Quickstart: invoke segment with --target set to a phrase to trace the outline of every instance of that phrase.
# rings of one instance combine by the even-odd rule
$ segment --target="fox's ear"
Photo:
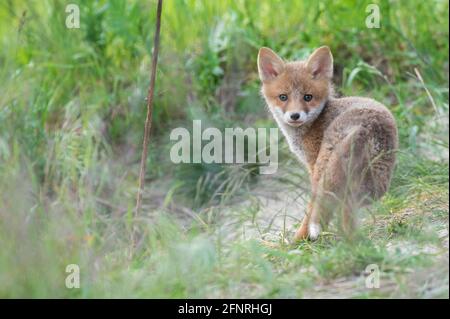
[[[330,49],[326,46],[322,46],[314,51],[310,56],[307,62],[307,66],[314,78],[323,77],[331,80],[333,76],[333,58]]]
[[[285,64],[281,58],[275,53],[271,49],[263,47],[259,50],[258,59],[258,68],[260,79],[264,82],[269,81],[275,78],[284,71]]]

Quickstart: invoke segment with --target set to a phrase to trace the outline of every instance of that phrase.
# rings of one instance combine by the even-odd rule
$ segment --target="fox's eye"
[[[279,97],[280,100],[283,101],[287,101],[288,100],[288,96],[285,94],[280,94]]]
[[[306,102],[308,102],[312,100],[313,96],[309,94],[305,94],[303,98]]]

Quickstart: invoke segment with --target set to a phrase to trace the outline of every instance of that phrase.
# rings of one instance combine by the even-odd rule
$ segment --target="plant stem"
[[[158,0],[157,11],[156,23],[156,27],[154,39],[154,46],[152,60],[152,65],[150,77],[150,82],[148,94],[147,99],[147,114],[145,124],[142,155],[141,158],[139,178],[139,183],[136,202],[136,207],[135,214],[137,217],[140,213],[142,206],[142,196],[144,188],[147,156],[148,154],[148,147],[150,140],[150,133],[152,121],[153,107],[154,90],[156,74],[159,46],[160,30],[161,20],[162,4],[163,0]]]

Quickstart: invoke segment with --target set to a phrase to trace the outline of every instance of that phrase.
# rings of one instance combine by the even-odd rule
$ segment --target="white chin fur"
[[[321,228],[320,224],[314,223],[310,223],[309,226],[309,238],[312,240],[316,240],[319,236],[321,232]]]
[[[286,124],[292,127],[299,127],[303,124],[305,123],[298,123],[285,121]]]
[[[291,118],[291,114],[295,112],[288,111],[284,113],[279,107],[275,106],[270,106],[270,110],[271,109],[276,119],[289,126],[294,127],[298,127],[304,124],[315,120],[319,116],[323,109],[327,101],[324,101],[316,108],[312,110],[307,113],[303,111],[298,112],[300,116],[298,123],[292,122]]]

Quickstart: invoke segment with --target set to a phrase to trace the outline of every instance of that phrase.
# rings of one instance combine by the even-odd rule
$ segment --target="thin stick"
[[[156,74],[159,46],[160,30],[161,20],[162,4],[163,0],[158,0],[157,10],[156,25],[156,29],[154,39],[154,47],[152,59],[152,65],[150,82],[148,94],[147,99],[147,114],[145,124],[144,136],[143,143],[143,147],[140,166],[139,181],[139,185],[137,194],[136,205],[136,212],[135,210],[136,217],[140,213],[142,205],[142,196],[144,187],[146,167],[147,156],[148,152],[148,147],[150,139],[150,133],[152,121],[153,105],[154,90]]]

